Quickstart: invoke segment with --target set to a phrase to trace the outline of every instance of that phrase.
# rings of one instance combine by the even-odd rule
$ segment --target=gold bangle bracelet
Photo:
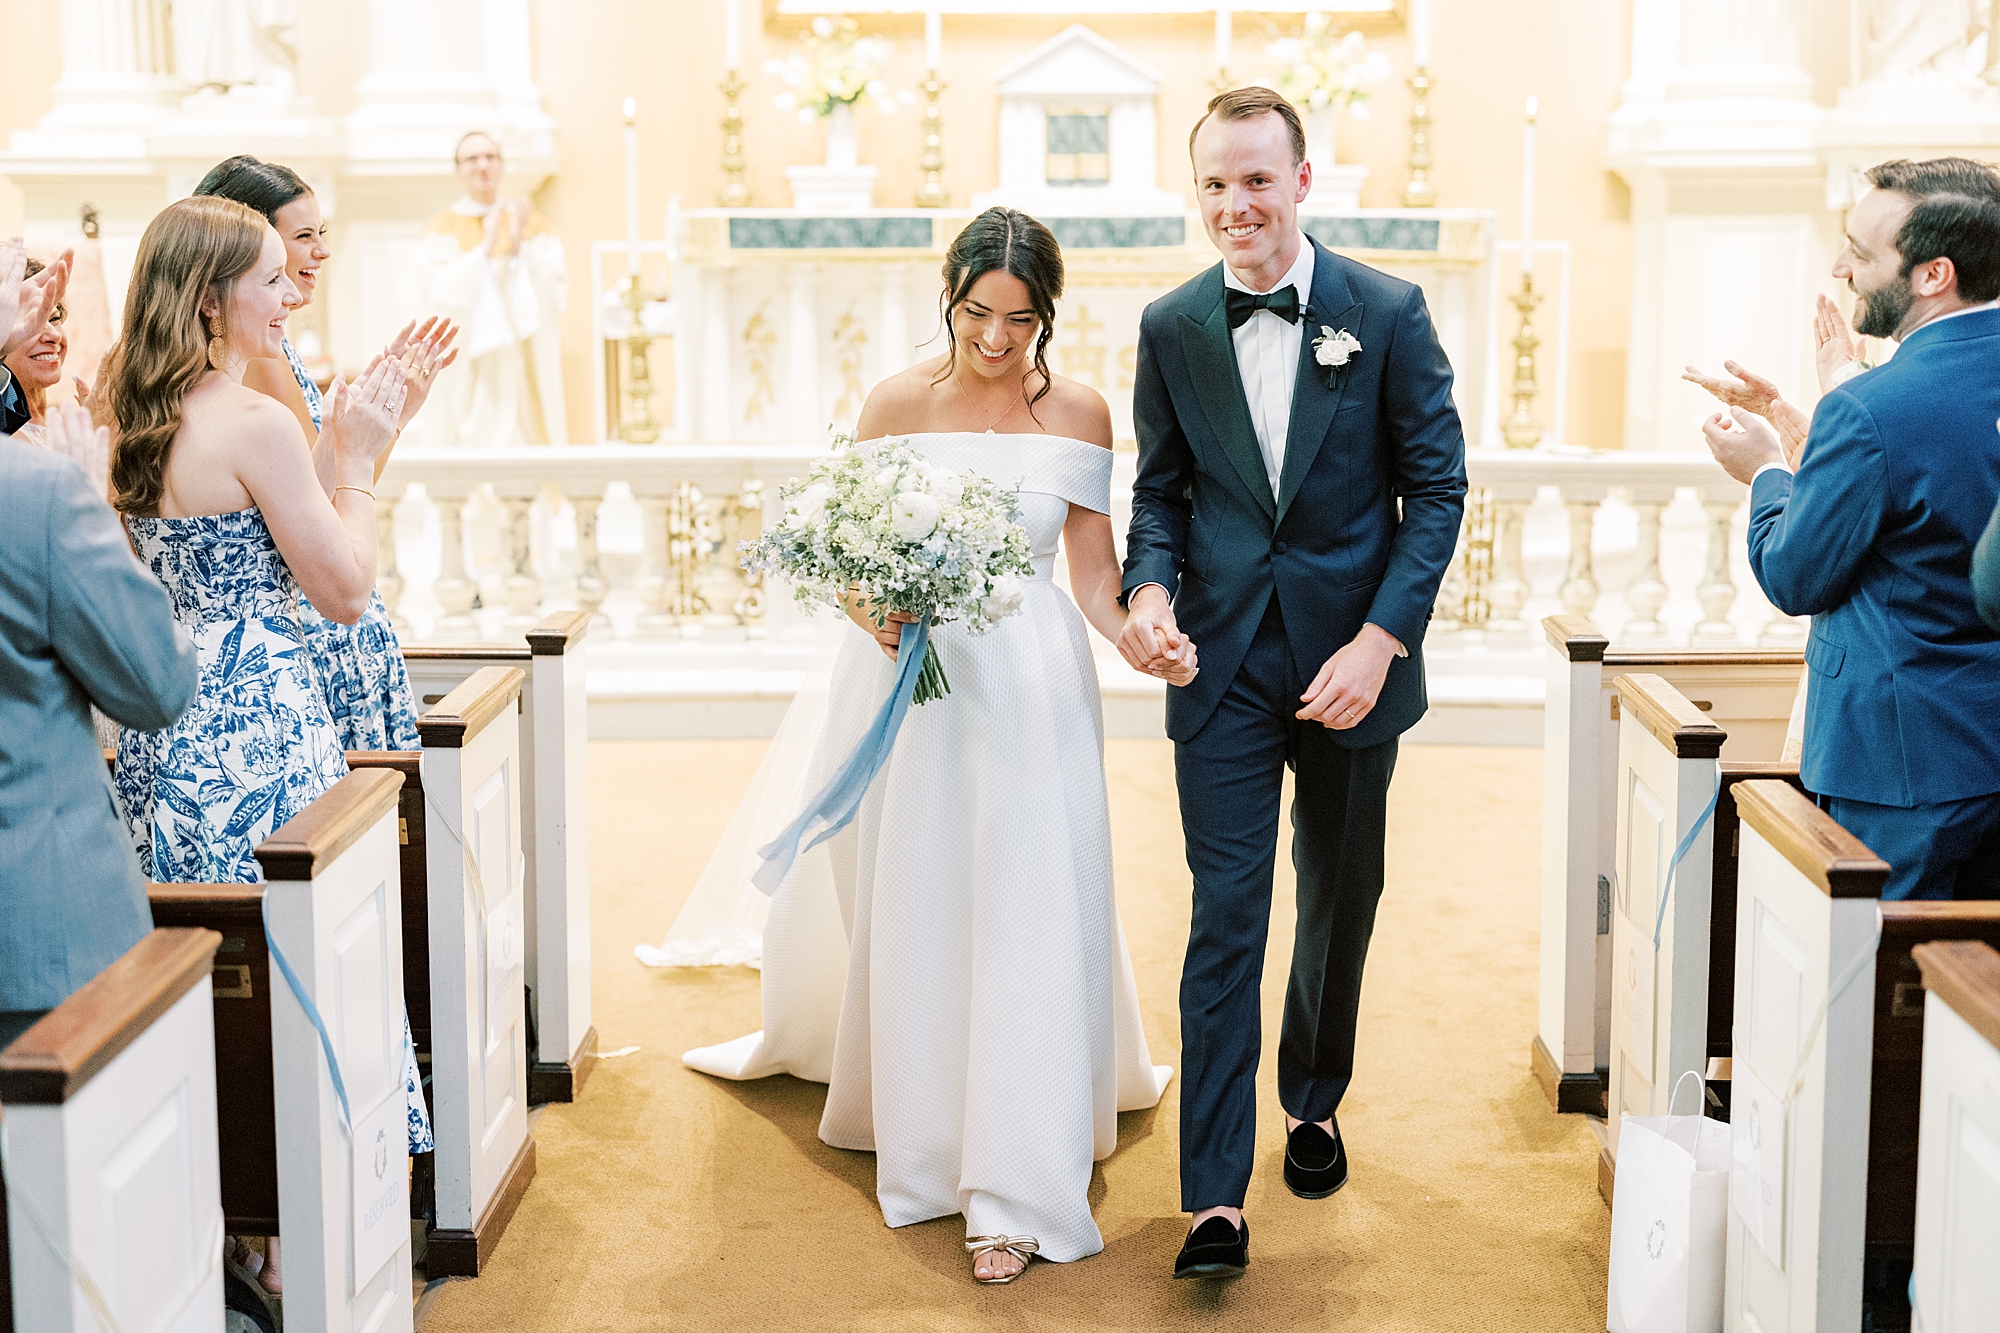
[[[375,499],[374,491],[365,488],[348,485],[338,485],[333,489],[336,496],[341,490],[348,490],[357,492],[365,495],[369,497],[371,501]]]

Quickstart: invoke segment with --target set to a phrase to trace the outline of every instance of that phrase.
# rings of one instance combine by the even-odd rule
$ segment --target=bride
[[[859,439],[899,436],[936,463],[1016,486],[1036,565],[1023,611],[978,638],[949,623],[932,634],[951,693],[911,711],[854,824],[798,860],[772,898],[761,938],[763,1030],[683,1057],[690,1067],[726,1079],[755,1079],[781,1073],[830,1084],[819,1136],[831,1146],[877,1153],[877,1197],[890,1227],[963,1213],[977,1281],[1011,1282],[1032,1255],[1064,1263],[1103,1249],[1086,1197],[1093,1164],[1116,1148],[1116,1113],[1155,1105],[1172,1070],[1150,1065],[1128,953],[1115,908],[1098,684],[1083,621],[1115,643],[1124,622],[1110,516],[1111,420],[1101,395],[1046,368],[1064,267],[1053,235],[1025,213],[994,207],[970,222],[945,255],[942,309],[949,350],[876,386],[858,418]],[[754,927],[751,854],[848,755],[892,687],[901,622],[879,628],[858,600],[829,677],[801,692],[752,790],[664,946],[638,954],[656,966],[697,960],[680,947],[699,926],[746,931]],[[1185,643],[1153,673],[1184,685],[1199,668]],[[1074,604],[1051,579],[1059,544],[1065,549]]]

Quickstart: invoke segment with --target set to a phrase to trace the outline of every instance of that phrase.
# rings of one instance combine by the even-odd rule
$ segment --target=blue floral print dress
[[[169,592],[174,615],[196,645],[200,670],[197,697],[179,721],[159,732],[121,731],[115,770],[117,794],[145,877],[152,882],[257,883],[263,878],[253,849],[349,772],[299,620],[300,592],[258,508],[182,519],[126,516],[127,529],[142,561]],[[434,1144],[406,1016],[405,1074],[410,1153],[430,1152]]]
[[[380,594],[371,591],[363,617],[351,627],[323,618],[303,596],[299,601],[300,620],[325,690],[328,710],[344,750],[412,750],[420,748],[414,699],[399,644]],[[322,428],[322,404],[320,392],[287,337],[281,345],[302,393],[316,430]]]

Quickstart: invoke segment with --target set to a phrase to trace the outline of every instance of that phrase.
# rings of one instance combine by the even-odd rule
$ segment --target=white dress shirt
[[[1306,318],[1288,322],[1267,310],[1259,310],[1231,333],[1250,416],[1274,498],[1279,490]],[[1306,238],[1299,236],[1299,254],[1290,270],[1270,291],[1295,286],[1302,311],[1309,304],[1314,268],[1314,248]],[[1222,275],[1226,287],[1245,292],[1255,292],[1225,262]]]

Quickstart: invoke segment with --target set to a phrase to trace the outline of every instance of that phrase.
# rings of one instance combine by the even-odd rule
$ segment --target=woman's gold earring
[[[226,364],[227,354],[227,346],[226,339],[216,332],[212,322],[208,328],[211,335],[208,342],[206,352],[207,360],[212,369],[222,370]]]

